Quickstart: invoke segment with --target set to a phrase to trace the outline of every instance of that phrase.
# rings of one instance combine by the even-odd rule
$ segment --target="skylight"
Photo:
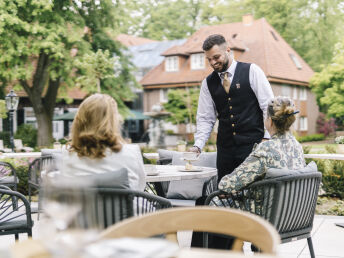
[[[289,55],[293,61],[295,65],[298,69],[302,69],[302,66],[298,59],[295,55],[291,54],[289,54]]]

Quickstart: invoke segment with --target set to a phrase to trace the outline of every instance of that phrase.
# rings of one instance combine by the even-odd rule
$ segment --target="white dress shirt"
[[[206,78],[202,82],[200,93],[196,121],[197,119],[197,129],[195,135],[195,142],[194,146],[198,146],[202,150],[209,137],[217,119],[217,112],[215,104],[209,91]],[[270,99],[275,98],[271,88],[270,84],[261,68],[255,64],[251,64],[249,74],[249,79],[250,85],[257,98],[260,107],[263,112],[264,118],[265,120],[268,103]],[[237,63],[233,58],[231,65],[226,71],[230,73],[228,77],[232,83],[234,76]],[[265,130],[264,138],[270,138],[269,133]]]

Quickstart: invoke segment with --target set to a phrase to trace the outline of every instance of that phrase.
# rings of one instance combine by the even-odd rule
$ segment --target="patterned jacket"
[[[280,135],[276,134],[272,136],[270,140],[262,142],[254,147],[251,153],[239,167],[238,167],[229,175],[224,176],[219,183],[219,190],[230,192],[235,192],[264,177],[268,168],[286,168],[294,170],[305,167],[306,166],[302,146],[289,131],[287,133]]]

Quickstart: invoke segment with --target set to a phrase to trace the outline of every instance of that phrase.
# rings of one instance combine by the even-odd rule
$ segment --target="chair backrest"
[[[41,181],[41,172],[45,170],[47,171],[54,170],[55,170],[56,166],[55,161],[52,155],[49,156],[47,155],[37,158],[30,163],[29,168],[28,175],[29,173],[29,178],[28,180],[29,184],[33,185],[36,187],[38,187]]]
[[[10,190],[6,187],[0,185],[0,231],[2,230],[2,226],[7,230],[11,230],[15,231],[16,229],[15,225],[12,221],[20,217],[25,219],[27,228],[32,228],[33,224],[31,216],[31,210],[30,205],[25,196],[15,191]],[[16,209],[12,209],[13,205],[13,201],[19,198],[18,206],[15,205]],[[9,227],[5,227],[7,223],[12,223]]]
[[[184,230],[190,230],[202,232],[209,232],[233,236],[239,239],[251,242],[258,247],[264,252],[272,254],[276,254],[276,249],[279,242],[279,237],[277,232],[269,223],[255,215],[238,210],[212,207],[192,207],[188,208],[176,208],[164,210],[129,219],[110,227],[101,234],[102,238],[138,237],[149,237],[157,235],[175,233]]]
[[[296,235],[309,234],[312,230],[316,204],[321,177],[321,173],[316,172],[285,176],[272,179],[262,180],[254,183],[247,188],[235,193],[227,193],[219,191],[213,193],[209,195],[205,203],[214,206],[227,206],[251,212],[260,216],[272,223],[279,233],[282,239],[286,239]]]
[[[217,152],[204,152],[200,154],[197,161],[192,162],[192,164],[196,166],[200,166],[216,168],[216,166]],[[185,165],[186,163],[187,162],[182,159],[184,153],[180,152],[174,152],[172,156],[172,165]]]
[[[96,217],[97,225],[102,228],[106,228],[124,219],[129,218],[135,215],[140,215],[159,210],[172,207],[171,203],[164,198],[138,191],[127,189],[103,188],[97,188],[96,191],[95,205],[96,211]],[[89,204],[86,200],[84,209],[86,209]]]
[[[14,145],[16,149],[22,149],[23,148],[23,144],[21,139],[14,139]]]

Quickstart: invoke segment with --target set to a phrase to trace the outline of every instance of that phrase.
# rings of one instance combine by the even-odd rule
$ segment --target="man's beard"
[[[218,72],[219,73],[226,71],[228,68],[229,63],[229,59],[227,56],[227,58],[223,64],[221,69],[217,68],[217,69],[213,67],[214,71]]]

